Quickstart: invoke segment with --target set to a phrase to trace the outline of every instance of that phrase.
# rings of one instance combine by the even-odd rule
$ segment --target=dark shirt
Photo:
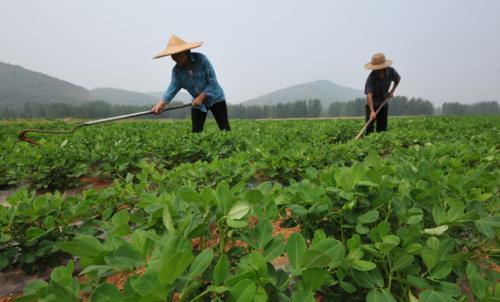
[[[367,96],[371,92],[373,95],[373,103],[375,107],[380,106],[387,96],[392,81],[396,84],[400,82],[400,76],[395,69],[391,67],[387,67],[384,71],[385,73],[384,78],[380,78],[377,70],[372,71],[368,77],[366,82],[365,89],[365,93]]]

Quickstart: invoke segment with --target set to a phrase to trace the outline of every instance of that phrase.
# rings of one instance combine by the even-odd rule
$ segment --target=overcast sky
[[[500,0],[452,0],[386,1],[280,0],[200,0],[196,1],[124,0],[0,0],[0,61],[15,64],[59,78],[90,89],[100,87],[113,87],[137,91],[162,91],[168,86],[173,62],[170,58],[151,60],[153,56],[164,48],[171,34],[176,34],[189,41],[204,41],[204,46],[197,50],[209,56],[229,102],[237,103],[286,86],[322,79],[330,80],[344,86],[363,89],[368,72],[363,67],[373,53],[381,51],[394,61],[394,66],[403,78],[397,94],[427,98],[438,104],[447,101],[470,102],[495,99],[500,101]]]

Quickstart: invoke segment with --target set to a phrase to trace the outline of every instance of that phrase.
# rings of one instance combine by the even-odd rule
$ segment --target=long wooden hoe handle
[[[369,125],[373,122],[374,119],[370,118],[369,120],[364,126],[358,134],[356,135],[355,140],[357,140],[361,138],[364,134]],[[379,107],[376,111],[375,114],[377,115],[379,112],[388,101],[389,101],[390,97],[388,96]]]
[[[146,111],[129,114],[112,117],[96,120],[85,122],[74,127],[73,129],[64,131],[58,131],[38,129],[24,129],[18,133],[18,139],[25,142],[29,143],[33,145],[38,145],[40,144],[31,138],[27,137],[27,132],[32,132],[48,134],[68,134],[72,133],[76,130],[81,127],[94,125],[109,122],[131,118],[136,117],[152,114],[155,113],[150,110]],[[169,107],[162,111],[163,112],[193,106],[189,103],[179,106],[173,107]]]

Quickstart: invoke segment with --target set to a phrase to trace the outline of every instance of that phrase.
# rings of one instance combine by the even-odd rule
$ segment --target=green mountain
[[[274,105],[280,103],[287,103],[299,100],[316,99],[321,99],[323,107],[327,107],[331,103],[337,101],[345,102],[363,96],[364,94],[362,90],[355,89],[341,86],[326,80],[319,80],[303,84],[296,85],[275,91],[247,101],[242,102],[243,105],[260,105],[267,104]]]
[[[0,106],[8,106],[14,108],[20,108],[25,102],[40,103],[52,103],[56,102],[63,103],[80,104],[91,100],[90,92],[84,88],[56,78],[41,73],[28,70],[20,66],[8,64],[0,62]]]
[[[191,95],[186,91],[185,90],[181,90],[175,97],[173,101],[187,103],[187,102],[191,102],[193,99]],[[160,92],[158,91],[156,92],[146,92],[146,94],[147,94],[154,97],[155,99],[156,100],[160,100],[163,96],[164,92]]]
[[[56,103],[81,104],[90,101],[99,100],[116,105],[154,105],[162,96],[164,92],[159,92],[143,93],[113,88],[99,88],[90,90],[39,72],[32,71],[19,66],[0,62],[0,108],[20,109],[26,102],[43,104],[48,103]],[[187,92],[181,91],[174,100],[182,102],[188,102],[193,99]]]
[[[91,97],[94,100],[100,100],[105,101],[111,104],[118,105],[134,105],[138,106],[155,104],[159,100],[156,98],[148,94],[114,88],[98,88],[90,91]]]

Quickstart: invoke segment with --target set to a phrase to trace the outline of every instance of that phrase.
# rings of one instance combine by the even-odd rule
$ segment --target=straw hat
[[[172,35],[167,45],[165,50],[164,50],[154,57],[154,59],[160,58],[166,56],[167,56],[185,51],[191,49],[199,47],[204,43],[202,42],[196,42],[188,43],[179,37],[174,35]]]
[[[388,67],[393,64],[392,60],[390,60],[386,59],[384,54],[382,53],[378,53],[373,55],[370,63],[365,64],[365,68],[371,70],[377,70],[382,69]]]

